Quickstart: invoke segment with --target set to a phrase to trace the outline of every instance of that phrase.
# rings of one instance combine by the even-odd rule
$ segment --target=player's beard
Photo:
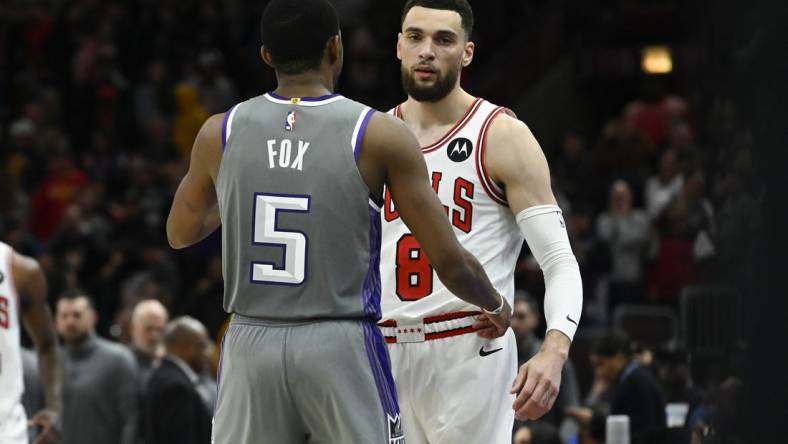
[[[452,91],[456,84],[459,77],[460,71],[459,66],[452,67],[443,74],[439,71],[436,71],[436,80],[430,85],[423,85],[418,83],[415,77],[415,73],[411,69],[401,66],[401,80],[404,91],[416,101],[425,102],[437,102],[443,99]]]

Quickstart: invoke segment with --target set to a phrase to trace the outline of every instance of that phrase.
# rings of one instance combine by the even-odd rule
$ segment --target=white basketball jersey
[[[0,242],[0,391],[0,420],[7,417],[15,406],[19,403],[23,392],[23,379],[20,345],[20,326],[18,313],[19,302],[13,277],[12,263],[13,251],[11,247],[4,243]]]
[[[492,121],[506,109],[477,98],[456,125],[438,141],[422,149],[433,186],[441,201],[460,244],[476,257],[484,268],[494,287],[512,303],[514,295],[514,269],[524,240],[508,205],[504,192],[487,174],[485,163],[486,133]],[[469,304],[454,296],[440,281],[416,240],[399,216],[388,189],[386,189],[382,226],[381,274],[383,320],[417,320],[433,316],[466,311],[478,311],[478,307]],[[399,106],[389,112],[401,118]]]

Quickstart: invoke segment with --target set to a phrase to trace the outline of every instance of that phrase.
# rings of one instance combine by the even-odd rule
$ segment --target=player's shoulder
[[[213,136],[213,135],[222,133],[222,128],[224,124],[225,118],[230,111],[228,110],[227,112],[219,113],[211,115],[203,124],[202,129],[200,132],[201,133],[205,132],[205,135]]]
[[[372,133],[373,139],[383,141],[387,140],[391,141],[393,137],[401,137],[403,133],[406,134],[411,134],[405,123],[399,118],[391,114],[375,110],[372,114],[369,120],[369,125],[367,130],[367,134]]]
[[[10,262],[17,285],[28,282],[28,281],[34,274],[42,272],[41,266],[38,261],[34,258],[18,252],[9,246],[7,247],[12,260]]]
[[[531,132],[527,125],[521,120],[517,116],[511,109],[497,105],[493,111],[495,115],[488,130],[488,140],[495,141],[501,139],[506,139],[520,137],[524,135],[531,134]]]

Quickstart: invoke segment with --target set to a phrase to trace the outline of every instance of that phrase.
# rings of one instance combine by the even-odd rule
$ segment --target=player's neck
[[[419,102],[409,97],[402,107],[402,114],[405,121],[409,126],[425,129],[434,126],[451,125],[461,119],[473,102],[475,98],[458,86],[444,98],[436,102]]]
[[[307,72],[307,73],[283,75],[277,73],[277,87],[274,92],[277,95],[290,98],[297,97],[319,97],[332,94],[334,85],[331,79],[327,76],[319,72]]]

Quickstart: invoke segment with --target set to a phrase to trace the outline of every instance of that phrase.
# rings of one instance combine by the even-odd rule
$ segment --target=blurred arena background
[[[510,108],[533,130],[549,160],[556,197],[564,212],[584,281],[584,315],[570,355],[576,372],[578,405],[594,402],[594,373],[588,357],[592,342],[613,330],[624,330],[634,342],[636,358],[655,372],[667,401],[677,407],[670,442],[764,442],[745,432],[759,409],[745,407],[753,389],[783,382],[748,378],[757,364],[747,356],[776,347],[750,341],[772,298],[756,282],[770,244],[757,241],[773,218],[762,211],[772,164],[758,151],[775,128],[765,123],[779,103],[759,103],[770,96],[760,82],[778,78],[761,55],[786,56],[766,40],[773,26],[766,11],[706,1],[660,0],[471,1],[476,18],[476,56],[461,80],[468,91]],[[220,341],[226,316],[221,307],[222,277],[219,237],[216,233],[196,247],[176,252],[168,247],[163,226],[175,188],[183,175],[195,135],[206,117],[275,87],[274,73],[259,60],[259,19],[265,0],[3,0],[0,6],[0,239],[40,261],[48,275],[52,305],[61,294],[79,287],[91,297],[98,313],[97,335],[129,345],[131,311],[140,300],[159,299],[173,317],[189,315],[205,324],[213,341]],[[341,15],[346,58],[338,92],[384,111],[404,100],[394,48],[403,1],[333,0]],[[515,279],[520,296],[532,296],[539,311],[543,292],[541,273],[525,247]],[[564,415],[559,411],[542,421],[560,431],[566,425]]]

